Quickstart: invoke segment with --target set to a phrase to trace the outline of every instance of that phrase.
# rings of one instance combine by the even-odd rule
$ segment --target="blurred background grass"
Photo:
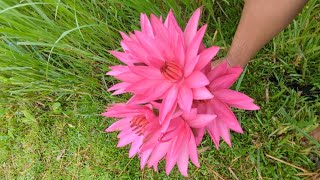
[[[116,81],[104,75],[109,66],[120,63],[106,51],[119,48],[120,35],[118,31],[129,32],[139,28],[139,16],[141,12],[165,16],[172,8],[179,22],[183,27],[195,9],[203,5],[203,10],[201,22],[209,25],[205,40],[206,46],[217,45],[221,46],[220,57],[225,55],[230,45],[240,17],[243,2],[236,0],[201,0],[197,1],[181,0],[177,1],[173,0],[158,1],[154,0],[110,0],[106,1],[92,0],[45,0],[41,1],[21,0],[1,0],[0,5],[0,164],[0,179],[7,179],[116,179],[120,178],[137,179],[182,178],[176,168],[167,178],[162,163],[158,174],[149,169],[140,170],[138,158],[128,159],[128,148],[116,149],[116,133],[106,134],[102,131],[115,120],[100,117],[107,104],[126,100],[128,96],[112,96],[105,90]],[[235,111],[245,131],[243,135],[233,134],[233,149],[223,143],[219,151],[215,150],[210,138],[206,138],[199,148],[202,167],[198,169],[190,165],[189,176],[193,179],[252,179],[265,178],[269,179],[308,178],[316,177],[319,168],[320,146],[308,133],[319,125],[320,107],[320,6],[318,0],[310,0],[303,11],[288,28],[275,38],[250,62],[242,81],[238,83],[238,89],[256,99],[257,104],[261,106],[261,110],[256,112]],[[306,138],[310,141],[305,145],[302,138]]]

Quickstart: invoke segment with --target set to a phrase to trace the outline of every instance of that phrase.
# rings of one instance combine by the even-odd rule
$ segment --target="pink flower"
[[[200,14],[200,9],[197,9],[192,16],[183,32],[179,26],[171,10],[163,24],[162,19],[151,14],[150,22],[146,14],[141,14],[141,31],[135,31],[128,35],[121,33],[123,39],[120,44],[125,52],[109,51],[112,54],[125,64],[111,67],[112,71],[107,74],[114,76],[122,82],[110,88],[109,90],[116,90],[113,94],[119,94],[127,92],[135,94],[129,101],[130,104],[139,104],[157,100],[162,100],[159,116],[159,121],[162,126],[162,133],[164,133],[168,127],[174,111],[178,107],[187,112],[191,109],[193,100],[202,100],[211,99],[213,96],[206,87],[209,83],[208,79],[202,71],[210,62],[217,53],[219,48],[215,46],[205,49],[202,44],[202,40],[206,29],[206,24],[197,30]]]
[[[191,109],[190,113],[185,113],[181,115],[178,111],[174,116],[170,124],[166,133],[161,137],[159,141],[153,141],[149,139],[149,141],[142,145],[141,152],[146,151],[151,154],[148,160],[148,168],[153,166],[156,171],[157,169],[158,163],[161,159],[165,157],[166,161],[166,173],[168,176],[176,163],[178,168],[182,175],[187,177],[188,161],[190,156],[191,161],[195,166],[200,167],[198,159],[198,155],[196,143],[194,135],[192,128],[201,128],[205,126],[214,121],[217,115],[205,114],[197,114],[197,109]],[[151,152],[147,144],[156,144],[156,146],[150,146],[153,148]]]
[[[117,121],[110,126],[105,130],[106,132],[121,131],[117,137],[120,139],[118,143],[117,147],[122,147],[131,143],[131,147],[129,153],[129,157],[132,157],[138,153],[141,160],[141,168],[144,167],[149,156],[151,151],[156,144],[150,146],[150,150],[143,153],[141,151],[141,147],[144,143],[150,139],[150,136],[155,136],[157,139],[160,135],[160,129],[161,127],[159,123],[158,117],[153,113],[153,109],[150,104],[142,106],[137,105],[119,104],[115,104],[105,112],[101,114],[104,116],[109,117],[122,118]]]
[[[236,108],[248,110],[257,110],[260,108],[252,102],[255,100],[242,93],[229,89],[232,85],[238,78],[242,72],[242,68],[238,67],[230,67],[229,69],[226,61],[207,73],[207,76],[210,82],[208,88],[215,98],[203,101],[197,101],[196,105],[195,105],[198,109],[199,113],[209,114],[213,114],[217,115],[216,119],[210,123],[204,128],[198,128],[196,140],[199,145],[205,132],[206,129],[215,144],[218,150],[219,147],[220,136],[231,147],[231,139],[229,129],[239,133],[244,133],[236,117],[232,111],[229,106]]]

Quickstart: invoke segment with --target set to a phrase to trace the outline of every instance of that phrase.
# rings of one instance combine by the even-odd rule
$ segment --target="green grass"
[[[205,39],[206,45],[218,45],[223,47],[218,56],[224,56],[232,40],[241,11],[242,1],[223,0],[181,1],[167,0],[162,2],[153,0],[110,0],[106,1],[88,0],[52,0],[35,1],[2,0],[0,6],[0,179],[120,179],[153,179],[166,178],[164,171],[164,163],[160,164],[159,174],[150,169],[139,170],[139,158],[128,159],[128,148],[116,149],[116,133],[107,134],[102,131],[115,120],[100,117],[107,103],[125,101],[128,96],[112,96],[105,90],[116,81],[105,75],[109,66],[120,63],[106,51],[119,48],[120,37],[118,31],[128,32],[139,28],[139,12],[146,12],[165,16],[171,7],[176,12],[179,23],[183,25],[197,7],[203,6],[203,16],[201,22],[210,24]],[[251,61],[241,82],[235,87],[256,99],[257,104],[261,106],[261,111],[251,112],[236,110],[236,114],[246,132],[242,135],[233,133],[233,149],[223,143],[219,151],[215,150],[212,141],[207,137],[199,148],[203,150],[200,156],[202,166],[198,169],[190,165],[189,176],[193,179],[225,178],[254,179],[262,178],[273,179],[303,178],[302,174],[316,172],[317,168],[311,157],[320,157],[320,144],[306,134],[319,125],[320,113],[320,100],[319,96],[320,84],[320,6],[317,0],[311,0],[303,11],[287,29],[274,39]],[[176,167],[168,178],[173,179],[182,178]],[[302,146],[302,137],[307,137],[310,141],[309,145]]]

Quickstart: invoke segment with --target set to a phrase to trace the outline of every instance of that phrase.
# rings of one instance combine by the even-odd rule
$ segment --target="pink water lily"
[[[153,107],[149,104],[142,106],[136,105],[120,104],[116,104],[109,108],[108,108],[106,112],[102,113],[103,116],[109,117],[120,118],[120,119],[107,128],[105,132],[121,131],[117,137],[120,139],[116,147],[122,147],[131,143],[131,147],[129,153],[129,157],[133,157],[134,155],[138,154],[141,159],[141,167],[144,167],[150,154],[148,151],[141,153],[141,146],[150,139],[150,135],[160,137],[160,130],[161,126],[160,126],[158,118],[153,111]],[[155,145],[149,148],[152,150]]]
[[[191,130],[194,128],[201,128],[206,126],[216,118],[216,115],[206,114],[198,114],[196,109],[192,109],[190,112],[181,114],[179,117],[179,113],[175,113],[174,117],[171,122],[166,133],[157,140],[150,140],[146,143],[142,145],[141,152],[146,151],[151,154],[149,159],[147,163],[149,168],[153,166],[157,171],[158,163],[162,158],[166,158],[166,174],[168,175],[176,163],[181,174],[187,177],[188,163],[189,158],[196,167],[200,167],[198,159],[198,155],[196,143],[193,131]],[[149,144],[156,144],[156,146],[150,146],[153,148],[150,152]]]
[[[116,90],[113,94],[119,94],[127,92],[135,94],[129,101],[130,104],[140,104],[156,100],[161,100],[161,104],[159,116],[159,121],[162,126],[162,133],[166,132],[176,108],[178,107],[187,112],[191,110],[193,100],[202,100],[211,99],[213,96],[206,86],[210,84],[208,79],[202,70],[212,59],[217,53],[219,48],[215,46],[205,49],[202,44],[202,41],[207,25],[202,26],[199,30],[197,29],[201,12],[198,8],[192,16],[183,32],[179,26],[171,10],[163,24],[161,18],[151,15],[150,21],[145,14],[141,14],[141,31],[136,30],[128,35],[121,33],[123,39],[120,44],[125,52],[111,51],[109,52],[125,64],[111,67],[112,71],[107,73],[124,82],[112,86],[109,90]]]
[[[197,145],[200,144],[205,133],[207,130],[218,150],[221,138],[231,146],[230,130],[242,133],[243,131],[236,117],[230,107],[256,111],[259,107],[253,103],[253,99],[239,92],[229,89],[243,71],[241,67],[230,67],[224,62],[212,70],[210,62],[220,49],[215,46],[208,48],[204,47],[202,40],[206,29],[206,24],[198,30],[198,25],[201,11],[197,9],[188,22],[184,31],[179,26],[171,10],[165,21],[153,15],[149,18],[143,13],[140,18],[141,29],[128,34],[120,33],[122,37],[121,45],[124,52],[110,51],[110,53],[119,59],[124,64],[110,67],[111,71],[106,73],[121,81],[107,90],[114,91],[113,95],[128,93],[133,95],[126,103],[113,105],[101,115],[120,119],[106,129],[106,132],[121,131],[118,135],[119,141],[117,146],[122,147],[126,145],[131,145],[129,152],[129,158],[138,155],[141,169],[147,166],[157,170],[159,162],[164,158],[166,162],[166,174],[168,175],[176,164],[183,177],[188,175],[188,164],[189,158],[196,167],[200,166],[198,158]]]
[[[228,67],[227,63],[225,60],[224,62],[206,74],[210,82],[208,88],[214,97],[212,99],[203,101],[197,101],[195,105],[200,113],[212,114],[217,115],[216,119],[203,128],[197,128],[197,135],[196,140],[199,145],[206,130],[207,130],[211,138],[215,144],[217,149],[219,148],[220,136],[227,144],[231,146],[231,139],[229,129],[239,133],[243,133],[241,126],[236,117],[230,108],[231,107],[248,110],[257,110],[260,108],[253,103],[253,99],[242,93],[229,89],[232,85],[238,78],[242,72],[242,67]]]

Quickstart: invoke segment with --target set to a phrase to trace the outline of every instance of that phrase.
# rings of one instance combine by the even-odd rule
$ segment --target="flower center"
[[[149,123],[149,122],[146,118],[146,117],[142,115],[137,115],[139,116],[135,116],[130,122],[131,124],[130,126],[133,132],[134,132],[138,135],[140,136],[143,135],[144,130],[145,130],[146,125],[150,124]]]
[[[167,79],[168,80],[175,82],[181,79],[183,75],[182,69],[180,67],[177,63],[170,61],[166,61],[162,67],[161,67],[160,71],[163,77]]]

